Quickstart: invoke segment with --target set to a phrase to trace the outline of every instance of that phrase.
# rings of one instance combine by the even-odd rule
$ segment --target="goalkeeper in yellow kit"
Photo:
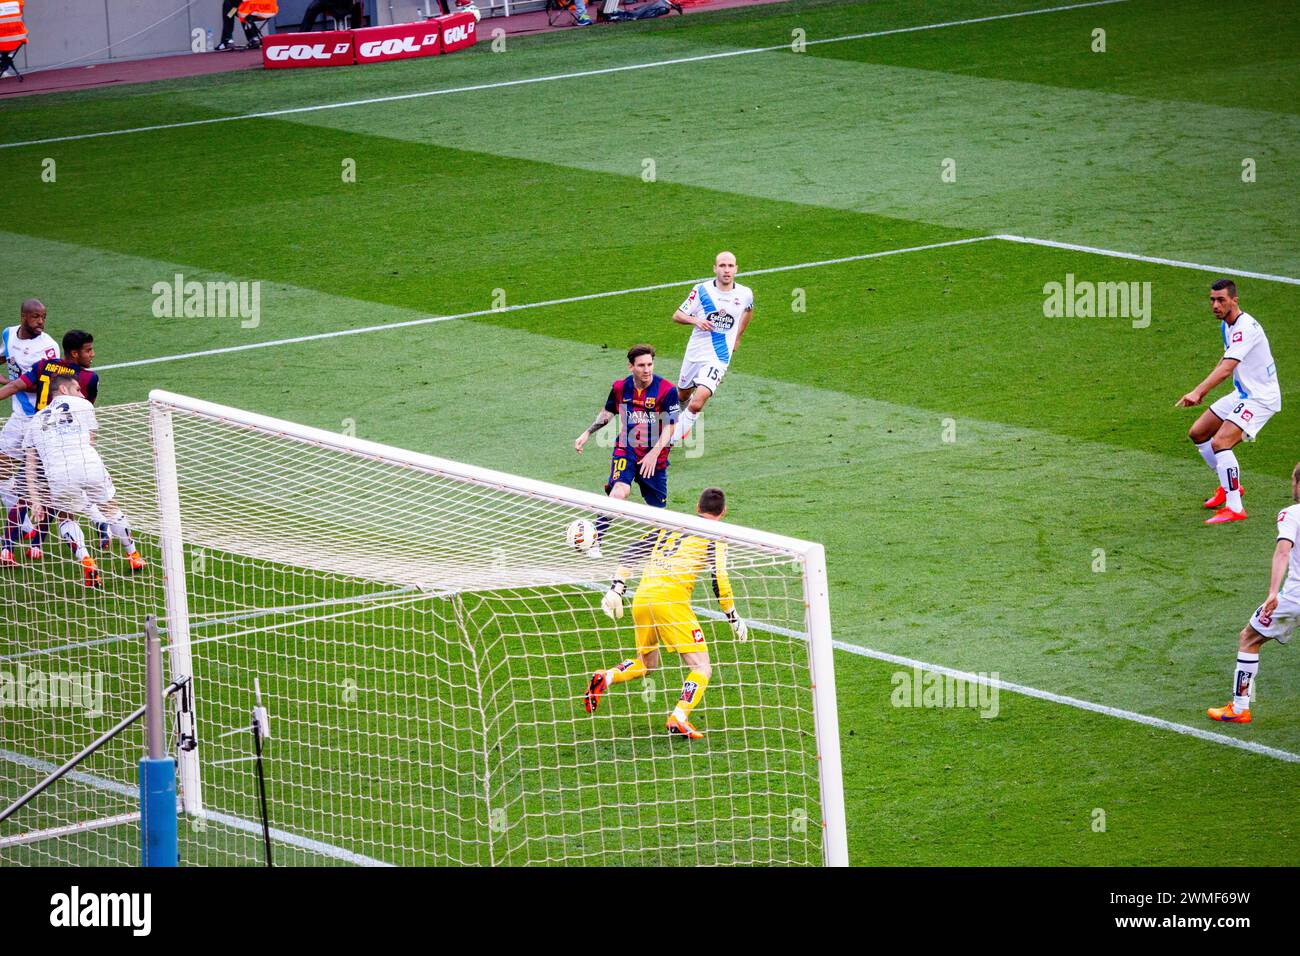
[[[690,669],[677,704],[667,721],[668,734],[696,739],[704,735],[689,722],[691,712],[701,702],[712,672],[705,636],[689,603],[698,572],[708,569],[714,592],[737,639],[747,641],[747,624],[736,615],[730,582],[726,571],[726,543],[680,531],[656,530],[648,533],[630,549],[623,562],[648,554],[632,604],[637,655],[608,670],[599,670],[592,676],[584,700],[586,711],[593,714],[608,686],[638,679],[660,666],[660,647],[677,654]],[[601,605],[606,614],[616,621],[623,616],[623,597],[631,570],[621,563]],[[708,519],[721,520],[726,512],[725,492],[718,488],[705,488],[700,497],[696,513]]]

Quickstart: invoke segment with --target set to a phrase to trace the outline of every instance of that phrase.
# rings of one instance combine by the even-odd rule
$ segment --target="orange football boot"
[[[1210,498],[1203,502],[1203,507],[1208,509],[1217,510],[1222,509],[1226,502],[1226,490],[1220,485],[1216,491]],[[1239,483],[1238,489],[1239,493],[1244,493],[1244,486]]]
[[[686,721],[681,721],[670,714],[667,724],[668,733],[672,736],[682,736],[692,739],[699,739],[704,736],[703,732],[699,731]]]
[[[600,698],[608,687],[605,671],[601,670],[593,674],[584,698],[584,705],[587,713],[593,713],[597,710]]]
[[[146,567],[146,563],[138,551],[134,550],[127,555],[131,572],[136,573],[140,572]]]
[[[1237,711],[1231,702],[1220,708],[1211,708],[1207,710],[1207,716],[1213,720],[1223,722],[1248,723],[1253,722],[1250,710]]]
[[[101,574],[93,558],[89,555],[81,560],[84,571],[84,583],[86,587],[97,588],[103,585]]]
[[[1205,521],[1206,524],[1218,524],[1244,520],[1248,517],[1244,509],[1240,511],[1234,511],[1225,507],[1216,511],[1214,515]]]

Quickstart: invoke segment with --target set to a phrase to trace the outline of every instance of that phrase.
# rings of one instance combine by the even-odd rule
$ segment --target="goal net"
[[[654,864],[844,864],[847,857],[824,555],[822,546],[498,473],[160,391],[148,403],[102,409],[97,442],[148,566],[131,575],[118,549],[102,555],[103,589],[87,589],[65,547],[48,541],[46,559],[6,570],[0,689],[13,688],[0,735],[0,810],[142,702],[145,614],[161,617],[171,677],[193,677],[176,699],[172,730],[178,762],[181,863],[259,864],[264,860],[250,725],[256,679],[271,720],[265,751],[271,834],[278,863],[391,865]],[[649,675],[606,690],[594,714],[582,702],[590,677],[636,655],[631,606],[643,537],[661,531],[726,543],[726,570],[749,640],[739,641],[723,616],[709,573],[699,573],[689,605],[709,653],[713,674],[691,719],[706,735],[698,741],[669,737],[664,728],[689,670],[670,652]],[[0,825],[0,864],[127,864],[139,861],[136,773],[144,729],[134,726]],[[610,518],[599,559],[569,547],[564,530],[574,518]],[[614,622],[599,604],[622,558],[631,564],[626,614]],[[58,677],[83,694],[69,703],[27,692]]]

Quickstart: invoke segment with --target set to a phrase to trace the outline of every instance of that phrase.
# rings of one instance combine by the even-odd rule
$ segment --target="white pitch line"
[[[270,833],[274,840],[348,863],[373,867],[389,867],[393,864],[271,826]],[[71,771],[65,778],[134,801],[139,801],[139,788],[82,771]],[[261,825],[235,816],[207,809],[201,817],[241,831],[259,836],[263,833]],[[21,766],[47,774],[58,768],[54,763],[0,748],[0,759]],[[182,848],[187,837],[182,836]],[[178,805],[178,814],[182,812]]]
[[[99,371],[105,371],[289,345],[487,316],[688,286],[706,279],[694,278],[616,290],[606,291],[441,316],[426,316],[416,319],[217,348],[96,366]],[[738,272],[739,277],[771,274],[843,264],[909,253],[999,240],[1082,252],[1176,267],[1300,285],[1300,279],[1277,275],[1203,264],[1007,234],[994,234],[821,260]]]
[[[978,674],[958,670],[876,650],[841,641],[833,641],[834,648],[856,655],[937,673],[967,682],[974,683],[1145,725],[1274,758],[1285,762],[1300,763],[1300,754],[1267,746],[1235,737],[1139,713],[1092,702]]]
[[[835,649],[856,655],[940,674],[970,683],[974,683],[1141,724],[1252,752],[1287,762],[1300,763],[1300,754],[1136,712],[1121,709],[983,675],[951,668],[868,648],[840,640],[832,640]],[[807,634],[777,625],[761,622],[749,622],[750,628],[801,640],[807,640]],[[692,607],[697,616],[725,622],[727,616],[714,608]]]
[[[0,144],[0,149],[5,149],[206,125],[244,120],[271,118],[288,115],[519,86],[575,79],[743,56],[792,50],[791,45],[786,43],[781,45],[728,51],[522,79],[478,84],[301,107],[130,128],[68,135]],[[959,26],[1122,3],[1129,0],[1092,0],[1088,2],[927,24],[806,41],[806,46],[836,43]]]
[[[992,238],[1006,241],[1087,253],[1148,263],[1264,280],[1300,286],[1300,279],[1286,276],[1197,263],[1186,261],[1145,255],[1070,243],[1006,234],[998,234]]]
[[[686,287],[705,280],[696,278],[623,289],[586,294],[490,309],[485,309],[444,316],[427,316],[416,319],[247,344],[96,366],[96,371],[103,371],[287,345],[479,317],[673,288]],[[998,237],[981,236],[803,263],[766,268],[739,273],[738,277],[775,273],[849,263],[902,254],[988,241]]]

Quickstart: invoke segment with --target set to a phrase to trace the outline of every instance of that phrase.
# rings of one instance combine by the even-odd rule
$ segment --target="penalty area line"
[[[727,51],[581,71],[431,90],[315,105],[128,128],[99,131],[0,144],[0,149],[5,149],[199,126],[253,119],[260,119],[454,94],[521,86],[738,57],[791,50],[791,43]],[[805,41],[807,46],[837,43],[960,26],[1123,3],[1129,0],[1091,0],[1087,2],[881,30]]]
[[[95,366],[99,372],[283,346],[489,316],[683,287],[706,281],[706,277],[671,281],[617,290],[611,290],[445,315],[422,316],[414,319],[196,351]],[[904,254],[999,240],[1009,242],[1079,252],[1173,267],[1300,285],[1300,279],[1285,276],[1206,264],[1010,234],[990,234],[807,262],[749,270],[738,273],[739,278],[839,265]]]
[[[1026,696],[1152,727],[1239,749],[1286,762],[1300,763],[1300,754],[1215,732],[1136,712],[1113,707],[971,672],[967,672],[873,649],[840,640],[832,640],[832,646],[837,650],[863,657],[935,673],[965,682],[987,686]],[[749,626],[753,629],[801,640],[807,640],[807,634],[774,624],[750,621]],[[692,610],[699,616],[717,621],[726,621],[725,614],[712,608],[692,606]]]
[[[1300,763],[1300,754],[1215,732],[1136,712],[1113,707],[1012,682],[933,664],[836,640],[832,645],[838,650],[864,657],[936,673],[969,683],[978,684],[1147,726],[1246,751],[1286,762]]]
[[[1228,747],[1233,747],[1289,763],[1300,763],[1300,754],[1231,736],[1146,714],[1093,702],[1004,680],[923,661],[843,641],[831,640],[831,647],[846,653],[939,674],[971,684],[981,684],[1020,695],[1095,713],[1165,730]],[[806,633],[764,622],[750,622],[749,626],[754,630],[807,640]],[[698,617],[724,621],[728,616],[710,607],[691,607]]]
[[[95,366],[97,371],[104,371],[240,352],[420,326],[436,323],[474,318],[689,286],[707,280],[695,278],[622,289],[592,293],[440,316],[426,316],[415,319],[246,344]],[[759,269],[738,273],[737,278],[838,265],[909,253],[990,241],[998,237],[989,235],[952,240],[823,260]]]
[[[997,234],[994,238],[1005,241],[1086,253],[1147,263],[1263,280],[1292,285],[1300,285],[1300,279],[1286,276],[1204,264],[1181,260],[1132,253],[1078,244],[1007,234]]]

